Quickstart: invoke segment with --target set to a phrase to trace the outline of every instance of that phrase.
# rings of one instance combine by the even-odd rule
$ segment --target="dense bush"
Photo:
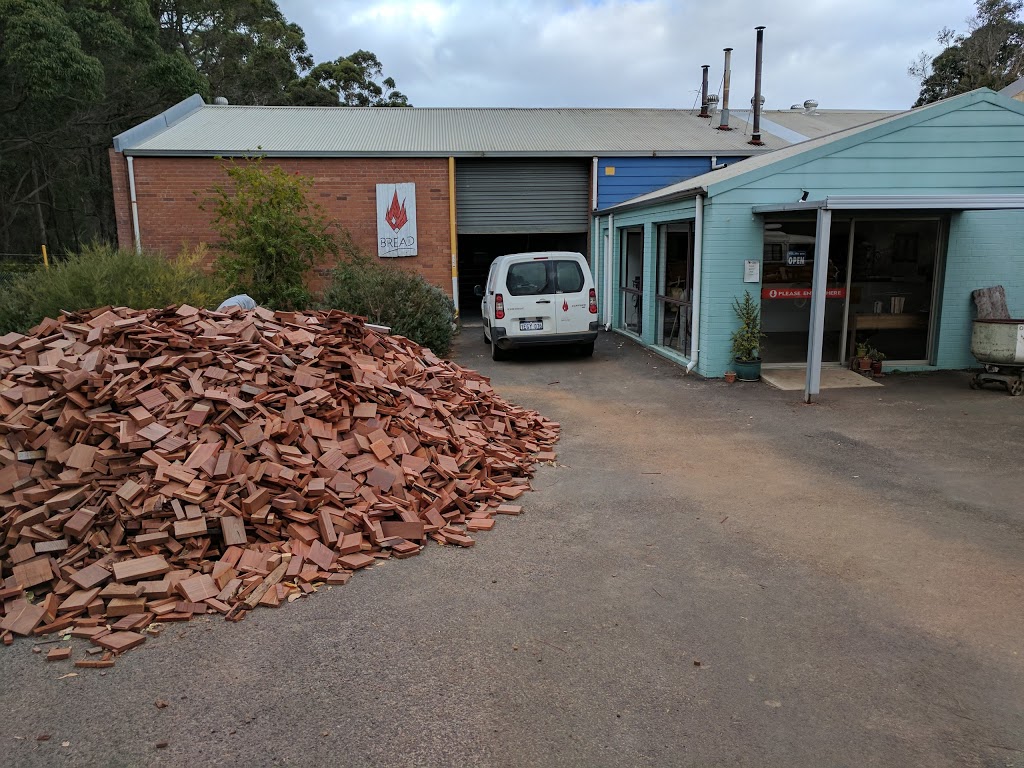
[[[201,208],[213,210],[215,226],[224,241],[217,246],[222,252],[217,261],[217,270],[232,292],[248,294],[260,304],[275,309],[306,309],[312,298],[307,287],[308,274],[315,264],[338,252],[333,225],[322,208],[306,199],[313,183],[312,179],[298,174],[289,174],[278,166],[265,168],[261,159],[226,166],[229,183],[216,185],[209,191],[213,196],[202,202]]]
[[[390,326],[393,333],[404,336],[444,356],[450,349],[453,335],[454,306],[450,298],[441,290],[420,276],[381,262],[362,254],[352,252],[333,270],[330,282],[323,296],[323,307],[343,310],[365,317],[372,323]]]
[[[41,266],[27,273],[16,276],[0,288],[0,332],[25,331],[47,317],[57,317],[62,310],[72,311],[110,305],[142,309],[186,303],[196,306],[216,307],[227,295],[223,286],[216,278],[203,272],[201,265],[204,254],[202,249],[183,253],[173,260],[157,255],[116,249],[96,244],[64,260],[55,260],[48,269]]]

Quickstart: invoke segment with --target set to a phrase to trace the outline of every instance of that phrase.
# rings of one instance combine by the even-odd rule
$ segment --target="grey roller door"
[[[456,160],[456,175],[457,230],[459,234],[561,233],[587,232],[589,209],[589,162],[562,160]]]

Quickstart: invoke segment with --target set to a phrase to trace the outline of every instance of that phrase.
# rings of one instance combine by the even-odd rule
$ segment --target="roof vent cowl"
[[[213,99],[213,105],[222,106],[228,105],[229,103],[228,99],[222,96],[218,96]]]

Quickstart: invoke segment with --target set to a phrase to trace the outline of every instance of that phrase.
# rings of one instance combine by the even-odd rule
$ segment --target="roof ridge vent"
[[[807,115],[816,114],[817,109],[819,105],[818,101],[813,99],[809,99],[804,101],[803,106],[804,114],[809,114]]]

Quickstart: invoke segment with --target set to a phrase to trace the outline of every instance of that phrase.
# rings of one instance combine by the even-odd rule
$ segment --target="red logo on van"
[[[569,308],[567,302],[567,300],[563,300],[563,305],[562,309],[567,312]]]
[[[385,220],[396,233],[408,222],[408,217],[406,207],[404,201],[400,204],[397,196],[397,191],[393,194],[393,199],[385,215]]]

